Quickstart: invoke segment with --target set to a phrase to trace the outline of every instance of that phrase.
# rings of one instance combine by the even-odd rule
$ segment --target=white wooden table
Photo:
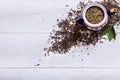
[[[70,55],[69,53],[62,55],[54,54],[49,55],[51,56],[44,57],[44,53],[45,53],[43,49],[48,46],[47,41],[49,35],[49,31],[50,33],[54,27],[52,26],[56,24],[56,19],[64,18],[66,16],[67,12],[70,8],[75,8],[77,4],[78,4],[80,0],[0,0],[0,80],[53,80],[119,80],[120,78],[120,40],[120,35],[118,34],[116,40],[111,42],[107,40],[105,40],[103,44],[98,43],[96,46],[90,46],[88,50],[84,48],[72,48],[72,52]],[[69,5],[69,7],[65,7],[65,5]],[[39,67],[35,65],[40,64]],[[89,53],[91,55],[86,55]],[[84,50],[81,52],[79,51]],[[119,30],[116,31],[119,32]]]

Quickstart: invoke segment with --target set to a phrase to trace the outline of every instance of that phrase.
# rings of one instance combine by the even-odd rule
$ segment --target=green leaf
[[[106,35],[107,35],[110,42],[112,39],[116,39],[116,33],[114,29],[113,25],[110,24],[110,25],[105,26],[101,31],[101,36]]]
[[[110,42],[112,39],[116,39],[116,34],[113,26],[111,25],[110,29],[109,27],[108,38]]]
[[[106,35],[109,31],[109,29],[111,25],[108,25],[104,27],[101,31],[101,36],[102,36]]]

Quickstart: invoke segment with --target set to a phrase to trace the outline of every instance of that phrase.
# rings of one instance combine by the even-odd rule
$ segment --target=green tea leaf
[[[111,25],[108,25],[104,27],[101,31],[101,36],[102,36],[106,35],[109,31],[109,29]]]
[[[116,33],[114,29],[113,25],[108,25],[104,27],[101,32],[101,36],[106,35],[107,35],[110,42],[112,39],[116,39]]]
[[[115,40],[116,38],[116,33],[114,27],[112,27],[112,31],[114,36],[113,37]]]
[[[113,26],[111,26],[108,33],[108,38],[110,42],[112,39],[116,39],[116,34]]]

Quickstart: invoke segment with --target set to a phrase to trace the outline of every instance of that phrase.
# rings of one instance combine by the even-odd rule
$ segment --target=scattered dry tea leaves
[[[54,31],[50,33],[49,42],[50,46],[48,48],[44,48],[46,49],[44,50],[48,52],[44,55],[49,55],[49,52],[57,53],[61,54],[65,54],[65,53],[69,52],[69,51],[72,47],[83,46],[95,45],[101,38],[102,36],[100,35],[101,31],[92,31],[86,28],[86,26],[80,25],[75,25],[71,24],[72,21],[77,19],[78,18],[82,15],[81,12],[81,11],[86,4],[84,2],[80,2],[80,3],[81,4],[77,5],[77,9],[75,10],[71,9],[68,13],[68,14],[67,18],[66,18],[62,20],[57,19],[57,25],[59,29],[55,30],[52,30]],[[108,1],[100,2],[100,3],[104,5],[107,9],[113,8],[117,8],[119,12],[109,17],[108,24],[106,25],[110,24],[115,25],[116,23],[120,23],[120,16],[117,15],[120,14],[120,9],[118,5],[119,4],[112,3],[107,0]]]
[[[48,48],[45,48],[46,51],[47,49],[47,55],[50,52],[63,54],[68,52],[71,48],[72,47],[81,46],[79,45],[85,46],[92,45],[90,44],[95,45],[97,43],[100,38],[100,33],[99,31],[95,32],[97,31],[92,31],[88,30],[85,26],[80,25],[76,25],[74,26],[73,24],[69,24],[74,20],[77,19],[81,14],[81,12],[80,7],[81,9],[86,5],[82,2],[81,1],[79,5],[76,6],[78,7],[77,10],[75,10],[71,9],[68,14],[68,17],[62,20],[56,20],[58,21],[57,26],[60,28],[57,30],[53,30],[52,34],[50,34],[50,39],[49,37],[50,42],[48,42],[52,45]]]

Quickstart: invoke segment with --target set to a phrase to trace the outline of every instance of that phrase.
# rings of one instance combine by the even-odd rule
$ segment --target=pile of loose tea
[[[92,31],[86,28],[86,26],[81,25],[77,24],[75,25],[71,24],[73,20],[75,20],[81,16],[81,11],[86,4],[84,2],[80,2],[78,6],[77,4],[77,9],[75,10],[71,9],[68,13],[68,14],[67,18],[63,19],[64,20],[59,20],[58,18],[57,23],[57,25],[59,29],[55,30],[52,30],[54,31],[50,33],[49,41],[50,45],[50,47],[43,49],[47,51],[46,55],[47,54],[49,54],[49,52],[57,53],[62,54],[64,54],[68,52],[71,48],[72,47],[83,46],[96,45],[96,44],[101,38],[100,32],[102,31]],[[119,5],[116,3],[110,2],[105,0],[104,2],[99,2],[102,4],[108,9],[112,8],[116,8],[119,9]],[[108,23],[112,23],[114,24],[119,21],[120,21],[120,16],[117,14],[115,14],[109,17],[110,18],[108,22]],[[100,11],[100,19],[103,19],[103,15],[102,13],[101,15],[102,11]],[[115,0],[111,0],[113,1]]]
[[[109,10],[109,9],[114,8],[118,9],[117,10],[117,13],[114,14],[108,17],[109,19],[108,20],[108,24],[111,24],[116,25],[116,23],[119,27],[120,23],[120,2],[118,2],[115,0],[104,0],[104,2],[100,3],[105,6],[105,8]]]
[[[88,21],[89,22],[93,24],[97,24],[101,22],[102,21],[104,17],[104,13],[102,9],[101,8],[96,6],[93,6],[89,8],[86,12],[86,17]]]

